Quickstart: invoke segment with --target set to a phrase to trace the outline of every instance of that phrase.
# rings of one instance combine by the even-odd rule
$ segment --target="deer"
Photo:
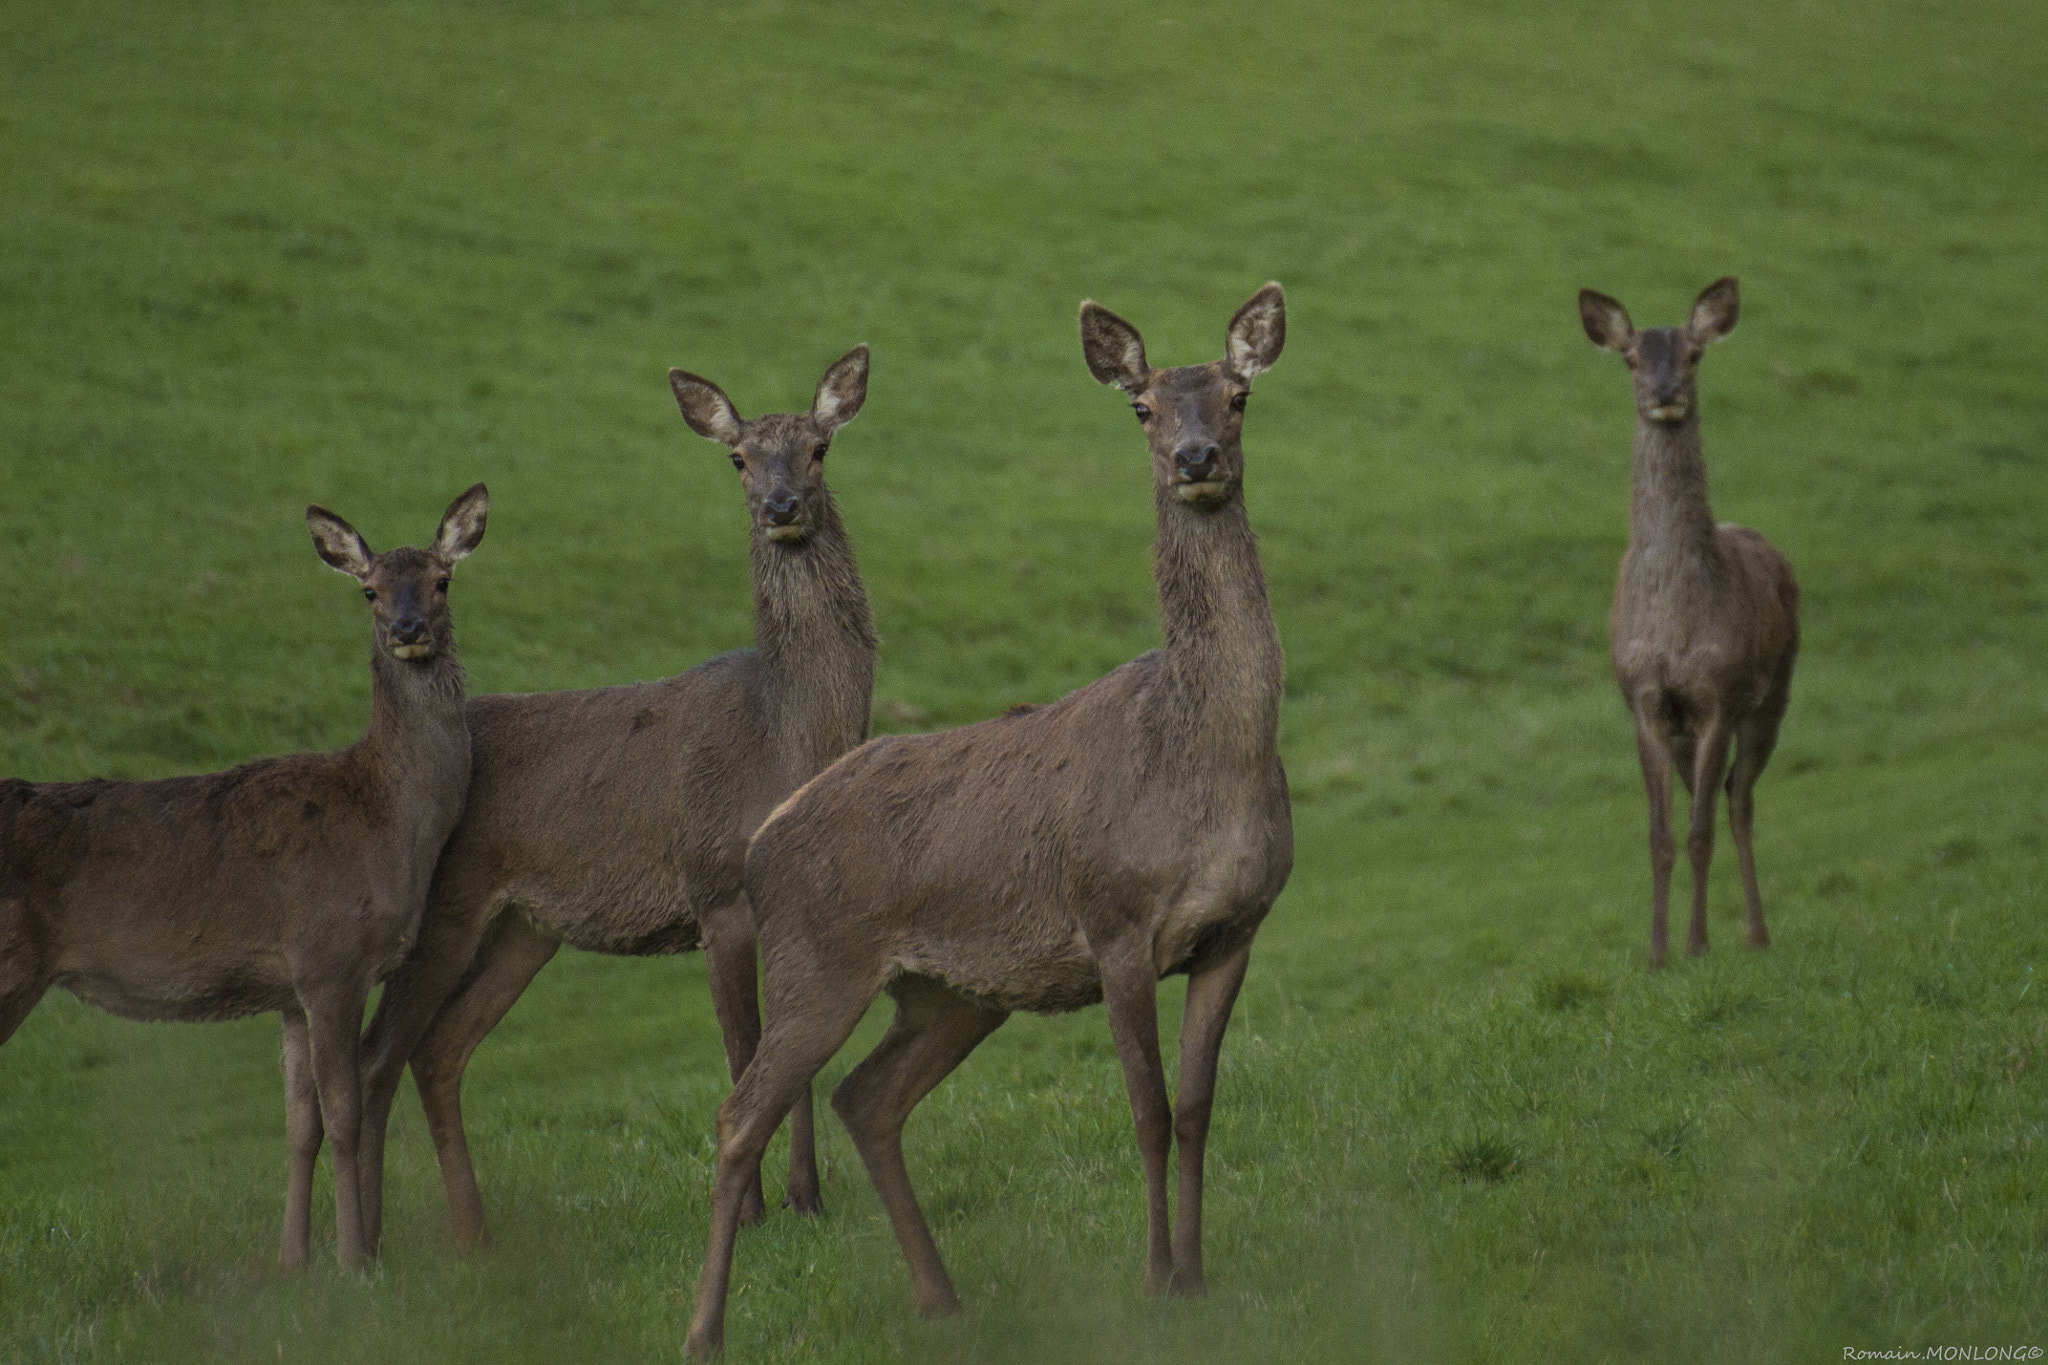
[[[464,675],[455,648],[448,592],[455,565],[476,548],[485,531],[489,494],[479,482],[449,506],[430,549],[398,548],[376,555],[349,522],[316,505],[305,514],[318,556],[359,583],[373,615],[370,724],[362,740],[340,751],[263,758],[222,772],[139,781],[0,782],[0,1044],[6,1041],[52,984],[116,1016],[143,1021],[215,1021],[280,1012],[290,1166],[280,1261],[289,1270],[307,1265],[313,1171],[324,1133],[333,1143],[338,1258],[349,1266],[367,1255],[359,1194],[359,1033],[370,988],[400,963],[418,927],[437,857],[465,802],[470,766]]]
[[[777,809],[754,836],[744,872],[763,964],[765,1030],[751,1063],[719,1111],[711,1226],[685,1351],[699,1360],[720,1352],[734,1245],[751,1170],[775,1128],[883,991],[896,1002],[893,1024],[831,1097],[893,1224],[922,1314],[952,1314],[961,1306],[908,1180],[901,1135],[911,1110],[1013,1011],[1067,1012],[1103,1002],[1126,1082],[1147,1184],[1147,1290],[1193,1296],[1205,1292],[1201,1244],[1203,1162],[1220,1048],[1256,932],[1292,870],[1293,845],[1288,788],[1276,745],[1284,662],[1243,497],[1242,419],[1252,380],[1279,357],[1285,334],[1284,292],[1268,283],[1236,311],[1221,361],[1153,370],[1135,327],[1092,300],[1080,308],[1082,349],[1093,377],[1126,393],[1149,443],[1156,517],[1155,574],[1165,644],[1055,702],[946,732],[877,738],[835,762]],[[1155,1004],[1159,979],[1187,975],[1177,1106],[1165,1090]],[[1179,1225],[1170,1230],[1167,1179],[1170,1146],[1179,1144]]]
[[[1670,883],[1675,862],[1670,780],[1674,768],[1691,796],[1687,848],[1693,882],[1687,953],[1697,956],[1708,949],[1706,905],[1719,790],[1725,787],[1745,898],[1747,940],[1757,950],[1769,945],[1752,850],[1753,790],[1774,749],[1787,705],[1799,641],[1798,588],[1789,561],[1762,534],[1743,526],[1716,523],[1708,501],[1698,410],[1697,369],[1705,348],[1734,329],[1739,309],[1738,280],[1723,276],[1700,293],[1684,326],[1636,330],[1619,301],[1588,288],[1578,294],[1582,326],[1594,344],[1623,356],[1632,372],[1636,411],[1629,543],[1621,564],[1609,621],[1613,673],[1631,713],[1648,803],[1653,892],[1649,964],[1661,969],[1667,957]]]
[[[586,951],[639,957],[702,950],[731,1076],[746,1069],[760,1032],[753,925],[741,878],[748,837],[780,800],[867,736],[877,643],[852,548],[825,479],[827,447],[865,402],[870,353],[860,345],[827,368],[808,411],[743,419],[717,384],[678,368],[668,374],[675,399],[693,432],[728,448],[748,505],[755,643],[663,680],[584,690],[480,696],[468,703],[473,762],[468,804],[438,863],[418,944],[386,986],[365,1039],[364,1206],[372,1246],[381,1238],[382,1170],[387,1124],[402,1072],[409,1062],[435,1147],[456,1241],[479,1246],[490,1238],[459,1106],[467,1060],[564,942]],[[802,1215],[823,1211],[808,1102],[792,1123],[786,1204]],[[748,1222],[766,1216],[758,1164],[749,1187]]]

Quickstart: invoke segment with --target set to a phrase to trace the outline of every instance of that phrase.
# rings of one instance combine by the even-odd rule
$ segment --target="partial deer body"
[[[317,507],[307,514],[321,558],[360,580],[375,615],[371,730],[358,744],[339,752],[269,758],[211,775],[134,782],[0,783],[0,1043],[52,984],[123,1017],[146,1020],[217,1020],[281,1011],[292,1161],[281,1260],[291,1268],[307,1261],[311,1178],[323,1133],[334,1138],[338,1252],[346,1264],[367,1252],[358,1196],[358,1036],[370,987],[399,964],[418,927],[433,869],[469,787],[469,743],[446,591],[452,569],[483,537],[488,498],[479,484],[451,505],[432,550],[398,549],[374,556],[349,524]]]
[[[923,1312],[952,1312],[959,1303],[910,1187],[900,1140],[910,1110],[1013,1010],[1068,1011],[1103,1000],[1127,1082],[1146,1173],[1149,1224],[1146,1283],[1152,1291],[1203,1292],[1200,1225],[1203,1156],[1219,1048],[1256,931],[1292,869],[1292,836],[1286,779],[1275,747],[1283,662],[1242,497],[1241,415],[1251,379],[1278,357],[1284,336],[1284,298],[1268,284],[1232,320],[1227,358],[1209,365],[1153,371],[1134,328],[1091,302],[1082,309],[1083,347],[1096,377],[1129,393],[1151,443],[1157,518],[1156,571],[1166,644],[1055,703],[942,734],[877,739],[843,758],[786,801],[755,836],[745,869],[763,960],[766,1029],[752,1063],[721,1110],[711,1232],[687,1348],[698,1358],[720,1349],[731,1257],[750,1175],[773,1130],[883,990],[897,1001],[896,1022],[832,1097],[893,1222]],[[1156,982],[1179,972],[1189,976],[1177,1109],[1168,1102],[1157,1037]],[[1168,1225],[1168,1155],[1179,1143],[1179,1228]]]
[[[386,987],[367,1037],[364,1138],[365,1212],[372,1246],[380,1235],[382,1154],[390,1107],[409,1060],[435,1143],[457,1238],[476,1243],[488,1234],[460,1114],[460,1084],[469,1056],[562,943],[606,954],[654,955],[702,947],[732,1076],[741,1074],[760,1034],[753,929],[740,877],[749,836],[780,800],[866,736],[876,646],[855,559],[823,478],[825,446],[864,401],[869,359],[861,346],[828,369],[810,412],[741,420],[718,387],[677,369],[670,379],[684,416],[699,434],[729,446],[749,501],[756,644],[662,681],[581,691],[479,697],[469,704],[473,770],[466,812],[443,851],[417,947]],[[814,1213],[820,1200],[807,1103],[793,1125],[788,1203]],[[750,1188],[749,1219],[764,1212],[756,1168]]]
[[[1667,957],[1669,888],[1676,855],[1671,826],[1670,778],[1674,768],[1692,797],[1687,848],[1694,881],[1687,951],[1697,955],[1707,949],[1706,900],[1718,793],[1725,787],[1745,894],[1748,940],[1756,948],[1768,943],[1752,853],[1753,789],[1772,752],[1785,710],[1798,646],[1798,590],[1789,562],[1757,531],[1715,522],[1709,506],[1697,408],[1696,371],[1704,347],[1732,331],[1739,310],[1736,280],[1725,277],[1702,292],[1685,327],[1635,330],[1619,302],[1590,290],[1580,292],[1581,320],[1594,343],[1623,354],[1633,371],[1637,412],[1629,547],[1623,559],[1610,621],[1611,653],[1617,681],[1633,715],[1649,806],[1653,889],[1650,963],[1661,967]]]

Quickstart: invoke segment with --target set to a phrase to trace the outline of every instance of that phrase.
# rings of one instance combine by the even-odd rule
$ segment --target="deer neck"
[[[1655,574],[1681,573],[1690,568],[1702,568],[1712,561],[1717,526],[1709,502],[1697,409],[1681,423],[1663,424],[1639,418],[1633,452],[1632,497],[1630,543],[1639,564]]]
[[[866,738],[877,645],[862,580],[837,510],[829,496],[808,537],[794,546],[769,542],[756,524],[750,535],[757,649],[767,666],[770,683],[768,714],[771,745],[807,779]]]
[[[1256,545],[1240,494],[1215,510],[1195,509],[1164,488],[1154,490],[1158,517],[1155,565],[1170,693],[1160,720],[1178,733],[1170,749],[1197,758],[1263,762],[1275,752],[1284,663]]]
[[[445,769],[452,764],[462,764],[466,783],[468,733],[464,708],[465,674],[451,646],[423,665],[393,659],[383,648],[372,647],[372,721],[362,746],[395,781]]]

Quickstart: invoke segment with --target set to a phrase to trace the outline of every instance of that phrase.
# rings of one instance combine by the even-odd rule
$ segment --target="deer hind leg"
[[[718,1142],[708,1245],[697,1288],[685,1353],[690,1360],[708,1360],[722,1350],[724,1313],[742,1203],[772,1134],[819,1071],[854,1031],[875,991],[866,980],[853,990],[845,972],[806,975],[806,991],[777,1000],[771,971],[769,1022],[748,1068],[717,1113]]]
[[[313,1071],[307,1021],[304,1012],[295,1005],[282,1011],[282,1067],[285,1081],[290,1167],[280,1260],[286,1270],[302,1270],[308,1262],[310,1235],[310,1199],[317,1157],[323,1138],[323,1125]]]
[[[367,996],[367,983],[354,981],[327,987],[311,997],[302,988],[300,998],[306,1014],[313,1082],[318,1094],[318,1111],[333,1152],[336,1204],[338,1257],[344,1265],[354,1265],[367,1257],[368,1247],[363,1234],[358,1162],[362,1104],[358,1043]]]
[[[753,1058],[761,1034],[756,939],[750,912],[744,898],[701,916],[702,940],[709,986],[727,1058],[730,1077],[735,1085]],[[813,1151],[798,1151],[797,1122],[792,1121],[788,1201],[802,1213],[822,1212]],[[758,1167],[742,1204],[741,1225],[754,1225],[764,1220],[767,1209]],[[809,1088],[798,1104],[804,1112],[804,1139],[812,1140]],[[809,1186],[799,1188],[806,1172]]]
[[[51,978],[49,962],[34,933],[27,908],[18,897],[0,897],[0,1045],[8,1040],[47,991]]]
[[[1752,948],[1763,948],[1770,944],[1762,909],[1752,846],[1753,812],[1753,790],[1776,744],[1778,719],[1758,717],[1746,722],[1738,732],[1736,753],[1727,778],[1730,826],[1740,866],[1745,899],[1747,940]]]
[[[486,936],[464,981],[445,1003],[411,1053],[410,1064],[436,1151],[456,1241],[465,1245],[487,1245],[489,1234],[461,1115],[460,1090],[467,1063],[482,1039],[496,1026],[559,947],[559,941],[538,931],[520,913],[501,914]]]
[[[1205,1152],[1218,1063],[1225,1030],[1249,963],[1248,943],[1229,956],[1190,973],[1180,1043],[1178,1096],[1174,1111],[1175,1142],[1178,1150],[1178,1221],[1174,1230],[1171,1293],[1197,1297],[1207,1292],[1202,1260],[1202,1212]]]
[[[452,992],[460,987],[490,920],[440,898],[430,902],[421,922],[418,940],[397,972],[387,980],[363,1042],[363,1119],[359,1157],[365,1238],[374,1253],[381,1243],[384,1155],[390,1114],[407,1062]]]
[[[1653,907],[1649,960],[1652,969],[1663,967],[1668,953],[1668,916],[1670,883],[1675,860],[1675,848],[1671,827],[1671,757],[1668,732],[1658,717],[1658,701],[1653,698],[1639,698],[1635,705],[1637,749],[1648,801],[1650,850],[1653,879]]]
[[[1148,1293],[1165,1294],[1174,1276],[1166,1177],[1174,1124],[1159,1049],[1156,1000],[1157,980],[1149,937],[1133,935],[1097,957],[1101,963],[1105,1005],[1110,1029],[1122,1066],[1145,1174],[1148,1218],[1145,1288]]]
[[[929,981],[910,979],[896,987],[897,1015],[880,1043],[836,1088],[831,1103],[851,1135],[890,1218],[895,1235],[909,1265],[919,1312],[927,1317],[958,1312],[960,1304],[910,1184],[902,1150],[902,1129],[913,1108],[1007,1018],[1007,1013],[970,1002]]]
[[[1698,738],[1693,763],[1687,851],[1693,878],[1691,912],[1687,949],[1692,956],[1706,952],[1708,944],[1707,916],[1708,876],[1712,856],[1718,800],[1725,774],[1732,732],[1719,713],[1709,717]]]

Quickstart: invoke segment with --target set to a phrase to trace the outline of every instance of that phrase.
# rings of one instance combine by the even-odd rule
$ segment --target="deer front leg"
[[[1170,1241],[1167,1171],[1173,1124],[1159,1048],[1156,999],[1157,979],[1148,938],[1134,933],[1099,955],[1109,1026],[1123,1069],[1146,1179],[1148,1224],[1145,1286],[1147,1293],[1165,1293],[1171,1284],[1174,1266]]]
[[[520,913],[501,914],[487,935],[463,984],[448,998],[409,1058],[441,1172],[454,1235],[462,1245],[483,1245],[490,1242],[485,1216],[461,1117],[460,1090],[467,1062],[484,1037],[493,1029],[559,947],[559,942],[538,932]]]
[[[1227,957],[1207,965],[1189,975],[1180,1046],[1178,1096],[1173,1115],[1178,1167],[1178,1217],[1173,1244],[1172,1294],[1193,1297],[1207,1292],[1202,1258],[1202,1215],[1205,1151],[1221,1046],[1231,1012],[1248,967],[1249,943]]]
[[[368,989],[360,981],[327,987],[310,1000],[301,995],[307,1018],[313,1078],[318,1094],[320,1119],[332,1144],[336,1197],[338,1259],[345,1265],[354,1266],[368,1255],[361,1212],[358,1159],[361,1124],[361,1090],[358,1041]]]
[[[304,1270],[309,1257],[311,1188],[324,1131],[315,1084],[306,1015],[295,1005],[282,1010],[282,1066],[285,1082],[290,1166],[280,1259],[281,1266],[288,1270]]]
[[[1693,879],[1692,900],[1687,949],[1690,955],[1702,955],[1708,947],[1707,911],[1708,875],[1713,849],[1717,807],[1728,755],[1731,731],[1718,712],[1710,717],[1700,736],[1695,750],[1687,848]]]
[[[1670,882],[1675,860],[1675,847],[1670,824],[1671,798],[1671,763],[1666,734],[1652,719],[1658,701],[1652,696],[1635,700],[1636,739],[1649,810],[1649,840],[1653,879],[1653,908],[1649,960],[1652,969],[1662,968],[1668,954],[1668,915]]]
[[[759,1008],[756,939],[748,907],[743,899],[702,915],[700,929],[709,987],[727,1058],[730,1078],[736,1085],[755,1055],[761,1032]],[[765,1219],[766,1203],[758,1167],[741,1204],[740,1224],[756,1225]],[[796,1201],[796,1177],[799,1160],[792,1123],[792,1174],[790,1198]],[[813,1211],[818,1203],[813,1161],[811,1188],[806,1192]]]
[[[359,1156],[364,1234],[373,1255],[380,1246],[384,1157],[390,1114],[408,1059],[471,964],[489,919],[473,913],[462,913],[443,900],[429,903],[414,948],[400,969],[387,980],[362,1044],[363,1114]]]

